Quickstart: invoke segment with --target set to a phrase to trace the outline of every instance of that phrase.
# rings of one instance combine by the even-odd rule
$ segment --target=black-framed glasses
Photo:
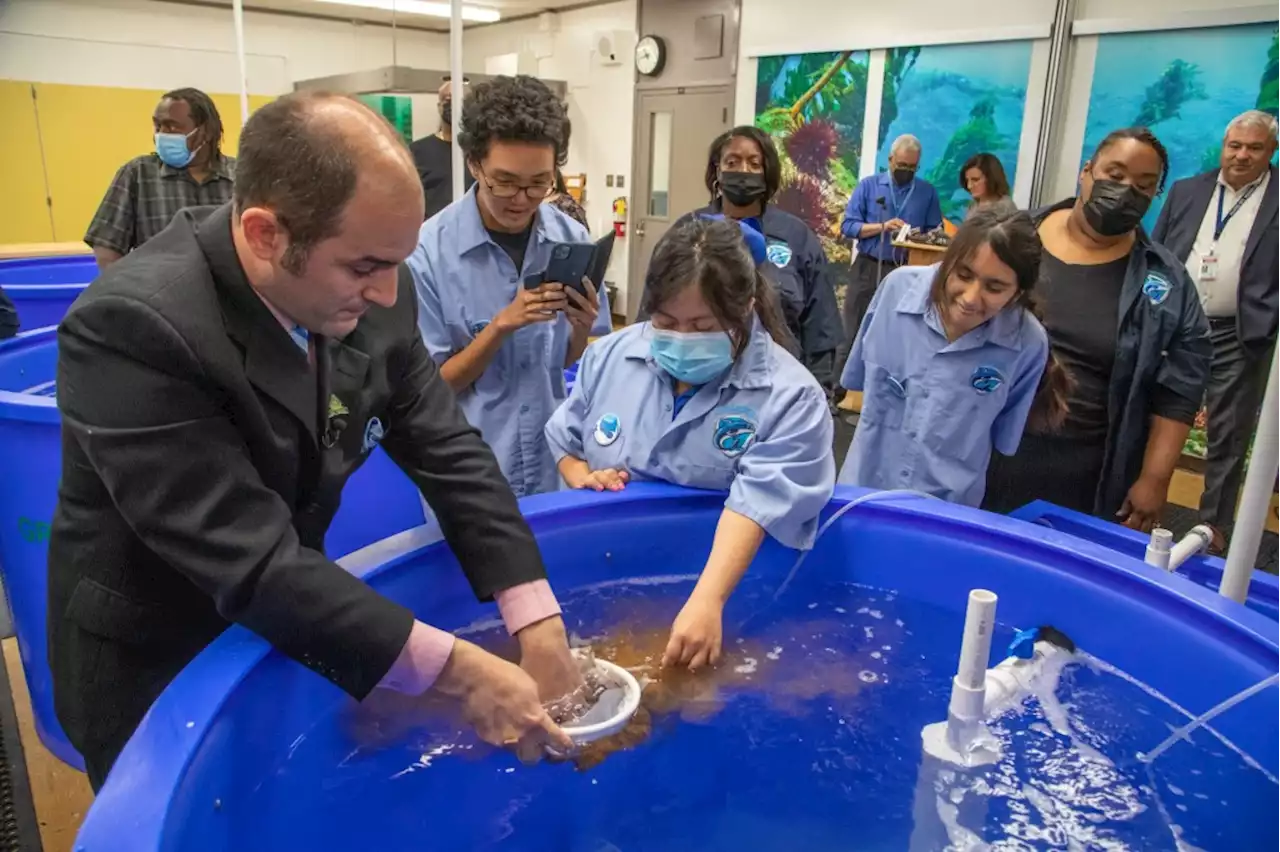
[[[542,201],[555,191],[554,184],[542,184],[524,185],[496,182],[491,181],[484,172],[480,170],[481,176],[486,186],[495,197],[502,198],[512,198],[523,192],[529,199]]]

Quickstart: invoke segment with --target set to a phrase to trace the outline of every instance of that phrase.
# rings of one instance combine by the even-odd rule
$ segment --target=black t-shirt
[[[1108,432],[1108,397],[1117,344],[1120,297],[1125,280],[1129,256],[1099,265],[1076,265],[1064,263],[1046,250],[1043,254],[1041,283],[1037,288],[1044,300],[1047,330],[1055,352],[1076,380],[1076,386],[1069,400],[1069,410],[1062,432],[1078,437],[1104,439]]]
[[[415,141],[409,146],[424,189],[426,204],[426,218],[430,218],[450,204],[452,200],[452,164],[451,143],[443,140],[434,134]],[[468,189],[476,182],[468,169],[464,177],[464,186]]]
[[[523,267],[523,262],[531,235],[533,226],[533,219],[523,231],[516,233],[504,232],[486,228],[491,239],[504,250],[513,262],[518,273]]]

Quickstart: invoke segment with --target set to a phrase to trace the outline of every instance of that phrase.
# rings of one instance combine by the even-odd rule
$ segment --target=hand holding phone
[[[557,312],[566,310],[567,302],[564,288],[556,283],[546,283],[518,291],[513,301],[496,316],[493,321],[503,333],[510,333],[529,325],[554,319]]]
[[[567,303],[565,308],[566,316],[571,324],[575,329],[590,330],[596,322],[599,312],[599,303],[596,289],[589,278],[584,277],[580,283],[582,289],[574,288],[566,288],[562,291],[566,298]]]

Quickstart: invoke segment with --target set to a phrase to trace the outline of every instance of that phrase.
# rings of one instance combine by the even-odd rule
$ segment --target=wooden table
[[[943,254],[947,251],[947,247],[906,241],[893,240],[892,245],[907,252],[906,265],[919,266],[928,266],[940,262]]]
[[[6,259],[52,256],[92,255],[92,249],[83,242],[61,242],[53,243],[0,244],[0,259]]]

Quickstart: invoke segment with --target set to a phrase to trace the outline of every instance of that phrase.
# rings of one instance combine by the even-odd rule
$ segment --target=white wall
[[[586,173],[586,208],[592,234],[599,237],[611,228],[613,198],[631,195],[630,169],[635,85],[632,58],[635,40],[636,0],[623,1],[556,14],[552,31],[544,31],[538,19],[467,29],[464,38],[464,68],[482,74],[493,57],[508,57],[498,61],[503,67],[514,62],[521,72],[565,81],[572,134],[565,174]],[[626,305],[628,239],[617,243],[606,278],[619,288],[619,303]],[[621,62],[614,65],[602,65],[596,49],[596,35],[606,32],[620,34],[616,45]],[[606,175],[622,175],[627,179],[624,190],[606,186]]]
[[[136,0],[11,0],[0,5],[0,78],[52,83],[167,89],[185,85],[229,94],[240,90],[231,10]],[[392,32],[389,28],[249,12],[244,16],[249,88],[253,94],[279,94],[290,90],[294,81],[393,64]],[[398,63],[422,67],[447,67],[448,36],[399,29],[396,50]]]

